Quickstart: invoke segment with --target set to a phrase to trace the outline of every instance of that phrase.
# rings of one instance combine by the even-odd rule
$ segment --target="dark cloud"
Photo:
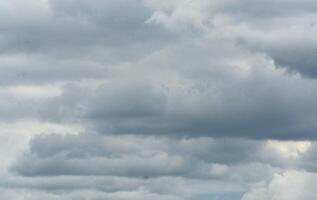
[[[211,139],[185,140],[180,141],[157,138],[147,138],[127,136],[121,137],[110,137],[87,134],[82,134],[78,136],[74,135],[45,135],[38,137],[32,141],[30,153],[23,156],[13,168],[16,171],[26,176],[46,176],[69,175],[94,175],[113,176],[136,177],[141,178],[146,177],[153,178],[163,176],[173,176],[194,177],[203,179],[208,178],[217,178],[226,175],[227,168],[226,164],[242,163],[247,160],[252,160],[252,154],[260,148],[259,144],[248,141],[240,141],[225,140],[215,141]],[[251,153],[250,149],[255,149]]]
[[[310,170],[309,165],[302,164],[308,161],[312,164],[313,160],[308,158],[310,151],[314,152],[316,144],[307,142],[293,142],[259,141],[229,138],[225,139],[203,138],[181,139],[164,137],[122,136],[106,136],[90,134],[70,135],[61,135],[53,134],[38,136],[32,140],[30,151],[20,157],[11,169],[24,177],[5,179],[1,183],[14,188],[32,188],[57,193],[62,190],[66,193],[91,189],[104,192],[132,191],[139,187],[144,187],[153,194],[173,195],[175,191],[163,186],[169,183],[186,190],[185,182],[191,188],[196,180],[198,185],[203,183],[209,185],[206,189],[209,195],[219,195],[220,189],[210,192],[210,185],[215,184],[229,188],[233,185],[244,186],[238,189],[234,187],[228,191],[244,193],[247,189],[249,184],[253,184],[263,180],[270,181],[275,179],[277,173],[281,173],[285,170]],[[224,196],[229,194],[224,192]]]
[[[286,15],[279,15],[272,17],[274,18],[268,17],[259,18],[247,17],[240,21],[235,15],[229,18],[230,20],[223,22],[216,22],[217,32],[224,34],[229,34],[225,32],[230,32],[231,37],[235,38],[236,42],[241,45],[245,45],[248,49],[252,51],[265,53],[273,59],[278,67],[284,67],[293,73],[299,73],[306,78],[316,78],[316,61],[315,57],[316,49],[316,41],[313,36],[316,32],[316,15],[313,13],[307,12],[295,14],[291,12],[287,11]],[[258,7],[267,10],[263,6]],[[311,10],[316,9],[312,5]]]
[[[25,176],[37,177],[46,176],[54,177],[63,175],[68,176],[108,176],[133,177],[141,180],[145,177],[151,178],[164,177],[182,177],[200,179],[229,179],[234,180],[242,178],[251,179],[258,178],[262,172],[254,172],[249,174],[248,170],[253,166],[257,166],[258,170],[263,169],[263,174],[268,172],[267,166],[278,168],[300,169],[311,170],[312,164],[315,164],[314,154],[316,149],[316,144],[307,142],[289,142],[263,141],[228,138],[219,139],[211,138],[200,138],[182,139],[165,137],[123,136],[107,136],[86,133],[78,135],[63,135],[57,134],[41,135],[34,138],[30,144],[30,151],[25,154],[13,165],[11,169]]]
[[[199,136],[263,138],[288,139],[315,139],[316,103],[312,100],[316,97],[315,80],[306,80],[295,74],[290,73],[275,66],[272,60],[261,54],[254,55],[246,50],[219,41],[205,40],[206,45],[187,44],[179,48],[171,48],[145,59],[122,71],[116,71],[108,81],[94,89],[87,89],[76,86],[66,89],[61,96],[53,98],[47,106],[44,105],[43,118],[80,121],[96,131],[105,134],[126,134],[161,135],[195,137]],[[209,45],[222,45],[217,51],[208,49]],[[231,55],[228,61],[228,55],[222,55],[226,52]],[[49,109],[46,113],[45,106]]]

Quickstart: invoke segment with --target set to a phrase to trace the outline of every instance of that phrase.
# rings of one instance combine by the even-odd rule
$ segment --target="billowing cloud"
[[[317,199],[313,187],[316,181],[317,162],[316,158],[317,104],[316,29],[316,3],[311,0],[245,1],[221,0],[90,0],[13,0],[0,2],[0,159],[0,199],[56,199],[181,200],[194,200],[213,199],[230,200]]]
[[[317,112],[315,108],[316,80],[306,79],[297,74],[292,74],[283,68],[276,67],[273,60],[262,54],[255,54],[242,47],[236,46],[222,40],[218,41],[208,38],[201,41],[195,40],[177,47],[171,47],[149,56],[130,66],[120,66],[116,69],[111,70],[111,76],[98,86],[87,88],[75,85],[65,88],[63,94],[52,99],[48,106],[44,106],[43,117],[81,121],[101,133],[106,134],[160,134],[193,137],[197,136],[234,137],[289,139],[310,139],[315,138]],[[53,113],[47,112],[45,107],[55,107]],[[215,50],[208,46],[220,46]]]
[[[311,171],[310,164],[314,162],[310,157],[316,147],[315,143],[305,141],[297,142],[265,141],[238,139],[231,139],[197,138],[183,139],[163,137],[125,136],[107,136],[90,134],[70,135],[42,135],[33,139],[29,151],[21,156],[11,167],[12,172],[23,175],[23,178],[4,178],[2,184],[11,186],[18,189],[28,188],[47,191],[49,193],[65,189],[68,193],[85,189],[94,189],[100,192],[119,192],[135,190],[139,188],[154,194],[162,194],[189,199],[197,197],[201,195],[225,197],[227,195],[239,196],[243,199],[252,199],[254,195],[269,195],[273,189],[276,196],[287,194],[286,186],[281,186],[283,190],[279,193],[280,187],[275,188],[275,179],[293,174],[303,175],[309,174],[300,171]],[[296,177],[289,177],[294,183],[293,187],[301,184]],[[165,188],[168,184],[173,184],[175,188]],[[275,197],[264,197],[265,200],[274,199]],[[303,184],[310,184],[304,177]],[[297,194],[301,195],[302,190],[298,189]],[[266,183],[270,185],[266,190]],[[286,179],[285,184],[290,182]]]
[[[283,200],[286,199],[290,200],[301,199],[315,199],[317,194],[313,186],[316,181],[316,175],[304,172],[293,171],[289,171],[282,174],[275,174],[271,181],[267,184],[263,183],[258,185],[253,188],[253,190],[245,194],[242,198],[242,200],[254,200],[252,199],[267,200],[279,199]]]

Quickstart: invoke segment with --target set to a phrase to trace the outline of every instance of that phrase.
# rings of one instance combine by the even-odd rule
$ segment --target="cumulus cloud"
[[[169,140],[166,138],[147,138],[127,136],[117,137],[99,136],[88,134],[83,134],[79,135],[46,135],[35,138],[31,143],[31,149],[29,153],[22,157],[13,169],[26,176],[78,175],[101,175],[108,176],[115,175],[120,176],[145,178],[143,177],[153,178],[161,176],[178,176],[198,178],[215,178],[225,176],[229,170],[228,164],[237,163],[252,159],[253,156],[249,149],[259,152],[257,142],[245,141],[240,142],[225,139],[220,141],[206,138],[204,139],[180,140]],[[224,150],[223,148],[224,144],[232,147]],[[60,163],[57,169],[54,163]]]
[[[263,183],[254,187],[253,190],[245,194],[242,198],[242,200],[251,200],[255,199],[266,200],[280,199],[283,200],[290,199],[288,200],[297,199],[315,199],[317,194],[313,186],[316,181],[316,175],[304,172],[292,171],[288,171],[282,174],[275,174],[272,180],[267,184]]]
[[[316,145],[317,117],[316,100],[317,94],[316,41],[316,4],[311,0],[246,1],[226,0],[111,0],[107,1],[97,0],[13,0],[0,2],[0,157],[2,161],[0,168],[0,199],[61,199],[178,200],[226,199],[231,200],[315,199],[316,195],[312,187],[317,179]]]
[[[221,39],[216,41],[206,37],[203,41],[196,40],[183,44],[178,47],[171,47],[149,56],[130,66],[122,66],[111,71],[112,76],[95,88],[84,88],[74,85],[70,89],[66,88],[62,95],[55,98],[48,104],[48,108],[55,107],[54,113],[49,113],[45,117],[69,120],[69,115],[71,120],[75,119],[87,124],[94,129],[103,134],[160,134],[193,137],[197,136],[236,137],[291,139],[315,139],[316,122],[316,112],[315,108],[316,80],[303,79],[299,74],[291,74],[283,68],[276,67],[273,60],[261,53],[255,54],[242,47],[237,46]],[[210,46],[220,47],[215,50],[208,47]],[[64,112],[58,113],[59,109]],[[71,102],[69,107],[67,102]],[[66,103],[66,113],[64,108]]]
[[[232,194],[244,194],[242,199],[251,199],[258,195],[267,195],[272,193],[263,187],[266,187],[266,183],[274,186],[267,186],[275,190],[275,195],[288,195],[287,190],[276,188],[274,183],[276,178],[285,177],[294,173],[299,175],[314,174],[313,171],[309,173],[300,171],[310,171],[310,163],[314,162],[309,155],[313,153],[316,147],[315,143],[302,141],[301,142],[261,141],[256,140],[236,139],[195,138],[183,139],[165,137],[123,136],[109,136],[89,134],[71,135],[41,135],[34,138],[31,142],[29,151],[21,155],[17,161],[10,167],[13,173],[24,177],[4,177],[1,184],[19,189],[26,188],[46,191],[50,193],[55,191],[64,190],[71,194],[72,190],[79,191],[86,189],[94,189],[101,192],[133,191],[138,188],[151,193],[169,195],[189,199],[205,194],[223,197]],[[298,178],[290,176],[294,183],[293,188],[302,183],[297,182]],[[175,189],[164,186],[173,184]],[[299,188],[297,194],[301,195],[302,189]],[[263,196],[267,199],[273,199],[276,197],[269,197]],[[289,183],[289,179],[284,182]]]

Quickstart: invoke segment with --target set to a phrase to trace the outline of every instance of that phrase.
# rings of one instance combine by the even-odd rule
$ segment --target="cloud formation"
[[[316,169],[317,93],[316,26],[316,3],[311,0],[296,1],[292,0],[265,1],[207,0],[90,0],[13,0],[0,2],[0,157],[3,163],[0,167],[0,199],[57,199],[180,200],[226,199],[230,200],[317,199],[312,185],[316,182]]]

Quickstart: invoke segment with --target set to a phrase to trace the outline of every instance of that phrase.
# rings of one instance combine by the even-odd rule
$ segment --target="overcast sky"
[[[317,36],[317,2],[313,0],[0,0],[0,199],[15,200],[280,200],[317,200]]]

